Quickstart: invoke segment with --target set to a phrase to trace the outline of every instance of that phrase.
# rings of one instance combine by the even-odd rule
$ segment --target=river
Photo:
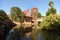
[[[59,35],[60,32],[54,31],[48,31],[50,30],[46,31],[45,30],[43,31],[39,29],[37,29],[29,30],[29,28],[25,29],[28,31],[26,32],[25,33],[23,36],[19,37],[19,39],[20,40],[60,40],[60,33]],[[6,39],[7,40],[11,40],[9,34]],[[13,33],[14,31],[14,29],[12,29],[12,31],[11,29],[9,33]],[[17,40],[19,40],[17,39],[16,38],[15,34],[14,37],[15,35],[15,39],[12,40]]]

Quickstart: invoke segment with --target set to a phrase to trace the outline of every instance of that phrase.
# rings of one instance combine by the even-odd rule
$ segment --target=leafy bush
[[[55,15],[51,14],[49,16],[45,17],[45,18],[41,23],[40,25],[39,23],[39,26],[47,29],[56,29],[54,30],[60,29],[60,15],[56,15],[55,13]]]

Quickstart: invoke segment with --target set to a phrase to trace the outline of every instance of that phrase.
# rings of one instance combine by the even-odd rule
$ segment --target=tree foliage
[[[21,27],[24,20],[24,14],[19,7],[12,7],[11,10],[11,17],[13,21],[16,21],[21,23]]]
[[[49,2],[49,5],[50,7],[46,13],[46,16],[49,16],[50,14],[54,14],[52,15],[56,14],[56,9],[54,7],[54,2],[50,1],[52,2]]]
[[[7,19],[8,18],[6,12],[5,14],[4,10],[0,10],[0,20],[3,19]]]
[[[38,13],[38,18],[40,18],[42,16],[41,13]]]
[[[24,13],[23,12],[19,15],[18,16],[18,17],[20,21],[18,21],[22,23],[24,20]]]
[[[12,7],[11,10],[11,16],[12,20],[17,21],[19,22],[20,20],[18,19],[21,19],[22,12],[20,8],[18,7]]]
[[[0,10],[0,40],[5,40],[6,36],[9,34],[10,29],[11,29],[15,26],[17,25],[13,23],[8,17],[4,10]]]
[[[46,12],[46,16],[49,16],[50,14],[54,14],[52,15],[56,14],[56,9],[55,8],[51,8],[47,10],[49,11]]]
[[[50,7],[54,7],[54,2],[52,1],[50,1],[49,4]]]
[[[51,14],[48,16],[41,22],[40,27],[42,27],[48,29],[52,29],[56,30],[60,29],[60,17],[59,19],[60,15],[55,15],[57,14],[53,15]]]

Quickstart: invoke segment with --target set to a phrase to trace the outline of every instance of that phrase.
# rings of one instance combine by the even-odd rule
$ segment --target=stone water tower
[[[33,7],[31,11],[31,15],[34,21],[34,27],[36,28],[38,25],[38,20],[37,22],[38,16],[38,9],[35,7]]]

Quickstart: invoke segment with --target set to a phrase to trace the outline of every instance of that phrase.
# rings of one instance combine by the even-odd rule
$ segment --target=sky
[[[11,7],[15,7],[14,6],[18,7],[23,11],[27,9],[31,10],[33,7],[37,7],[39,12],[44,16],[46,15],[46,11],[48,10],[49,6],[48,4],[50,0],[0,0],[0,10],[4,10],[7,14],[10,14]],[[57,14],[60,14],[60,0],[54,0],[54,7],[56,8],[57,12]]]

